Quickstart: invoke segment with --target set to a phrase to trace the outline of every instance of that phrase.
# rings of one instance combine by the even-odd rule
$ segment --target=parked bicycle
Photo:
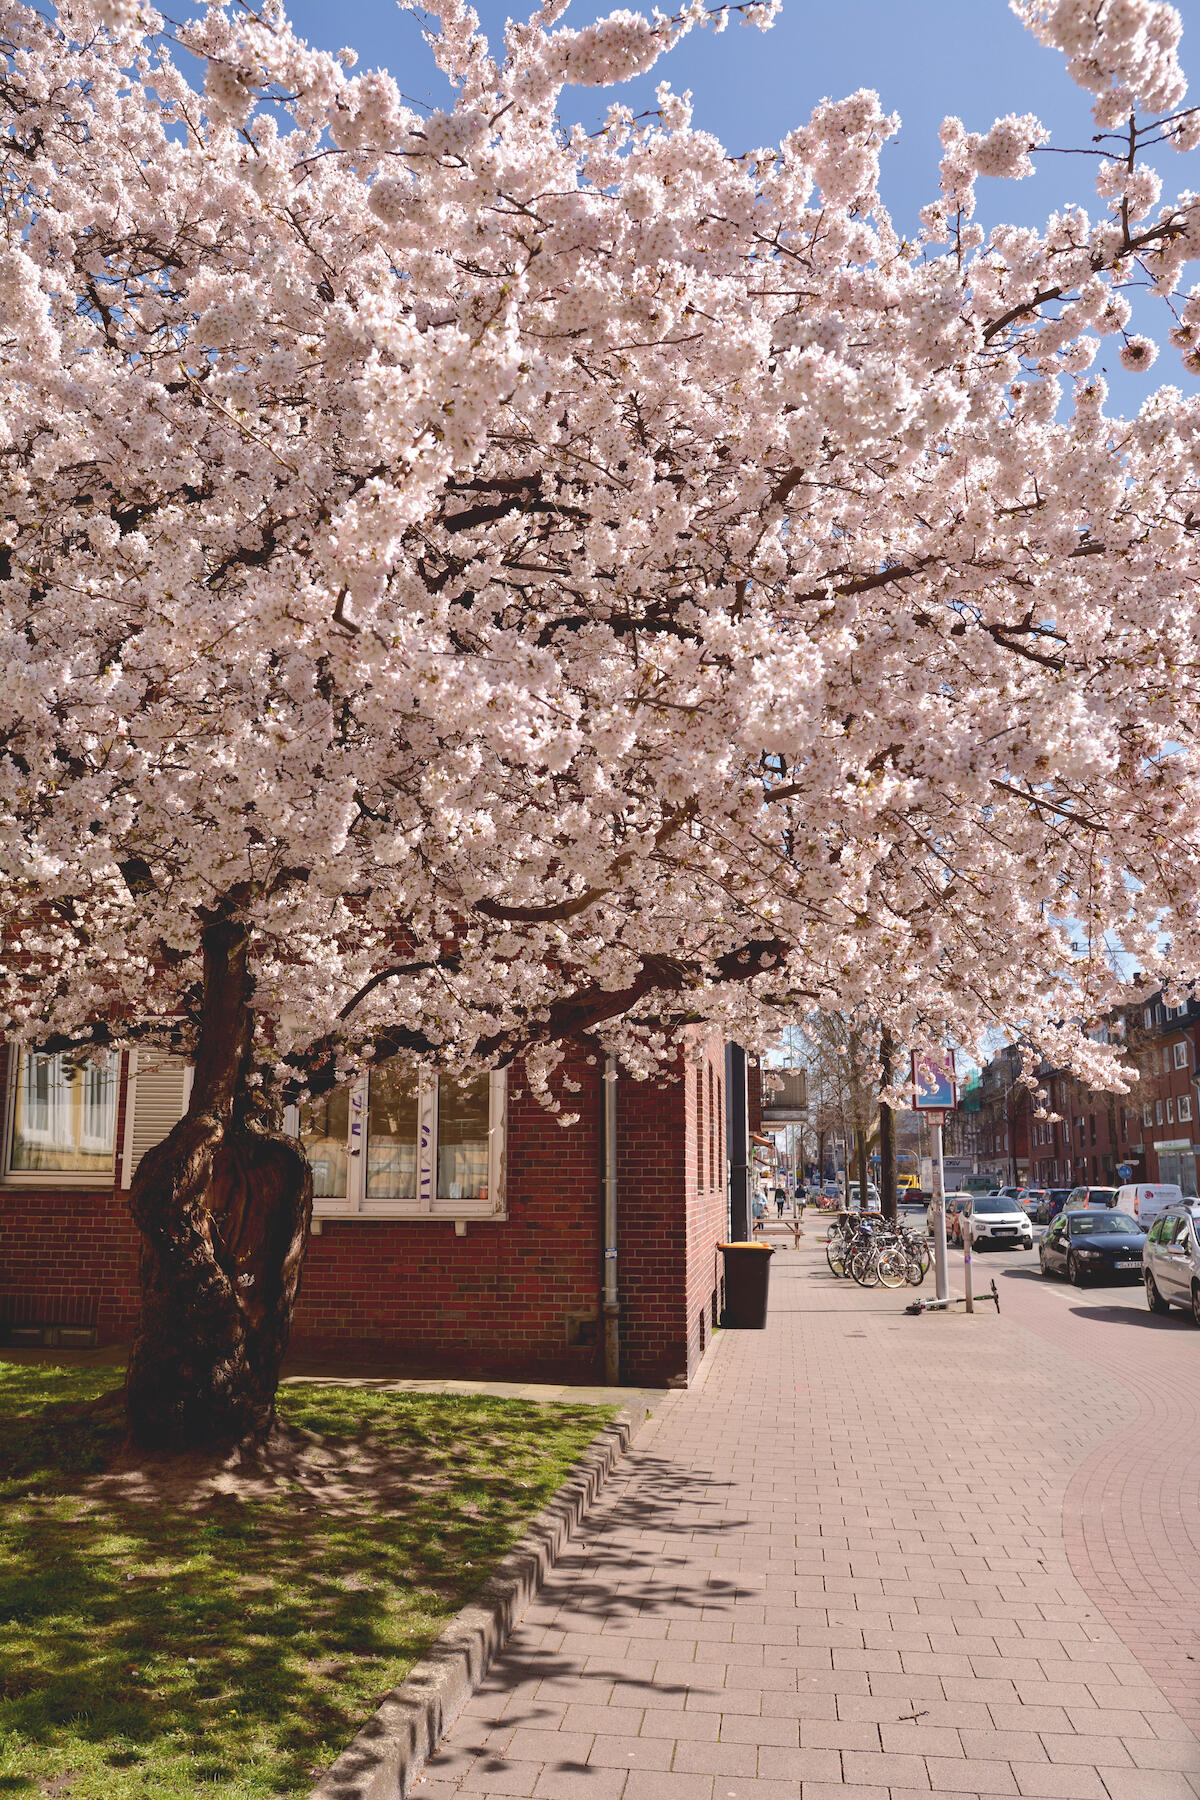
[[[906,1283],[920,1285],[929,1266],[928,1246],[915,1233],[904,1227],[890,1227],[877,1217],[851,1214],[830,1229],[826,1245],[827,1262],[833,1274],[851,1277],[864,1286],[898,1287]]]

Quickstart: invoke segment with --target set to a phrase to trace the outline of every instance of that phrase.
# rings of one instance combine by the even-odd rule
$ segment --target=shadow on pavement
[[[1104,1305],[1080,1305],[1069,1308],[1073,1314],[1105,1323],[1135,1324],[1157,1330],[1175,1330],[1181,1326],[1188,1328],[1192,1324],[1185,1313],[1176,1312],[1170,1317],[1152,1315],[1144,1306]]]

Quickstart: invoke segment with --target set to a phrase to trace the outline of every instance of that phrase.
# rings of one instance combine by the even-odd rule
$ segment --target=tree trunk
[[[882,1211],[886,1218],[894,1224],[898,1219],[898,1206],[895,1117],[892,1107],[880,1100],[880,1179]],[[882,1086],[886,1088],[892,1082],[894,1066],[894,1043],[886,1026],[881,1029],[880,1051]]]
[[[313,1176],[296,1143],[253,1116],[256,1094],[248,1084],[253,1038],[247,929],[238,922],[220,917],[204,929],[202,1017],[188,1111],[162,1142],[144,1155],[133,1180],[129,1206],[141,1236],[141,1310],[126,1381],[126,1409],[133,1437],[145,1447],[178,1450],[261,1438],[271,1428],[280,1365],[288,1342],[311,1212]]]
[[[860,1121],[855,1126],[857,1142],[857,1164],[859,1187],[859,1209],[864,1212],[868,1209],[868,1145],[865,1125]]]

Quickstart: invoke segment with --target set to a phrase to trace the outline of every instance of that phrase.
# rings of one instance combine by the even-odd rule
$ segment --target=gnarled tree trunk
[[[260,1438],[271,1428],[280,1364],[286,1351],[311,1212],[312,1172],[297,1144],[253,1118],[254,1091],[249,1086],[253,1030],[246,926],[221,917],[204,928],[204,987],[202,1016],[189,1109],[163,1142],[144,1155],[133,1180],[129,1205],[141,1235],[141,1311],[127,1375],[126,1404],[132,1435],[146,1447],[181,1449]]]

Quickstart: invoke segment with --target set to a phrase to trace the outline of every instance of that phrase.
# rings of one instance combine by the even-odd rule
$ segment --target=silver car
[[[1143,1251],[1143,1272],[1148,1306],[1153,1313],[1166,1314],[1173,1305],[1189,1309],[1196,1324],[1200,1325],[1200,1209],[1190,1206],[1183,1209],[1168,1211],[1151,1226]]]

